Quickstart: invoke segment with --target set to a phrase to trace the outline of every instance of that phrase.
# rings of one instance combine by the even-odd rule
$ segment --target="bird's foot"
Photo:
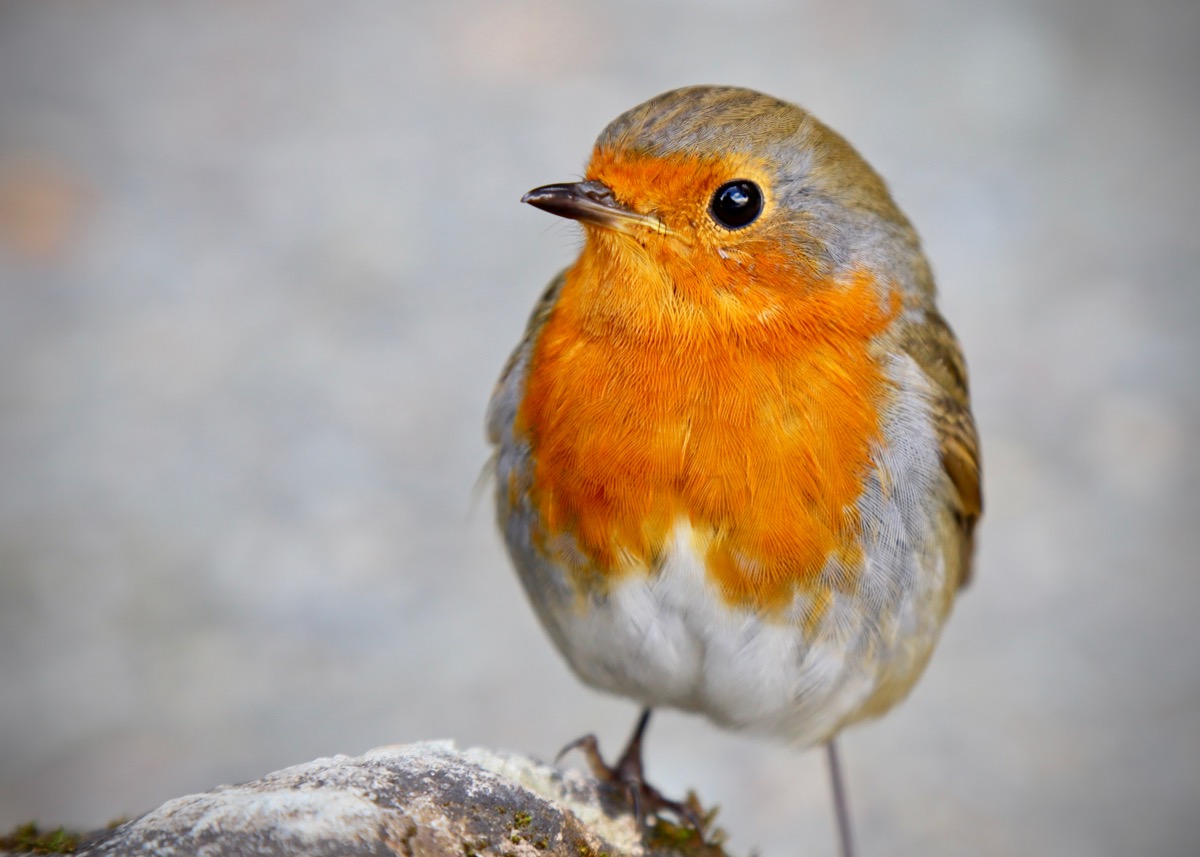
[[[635,817],[640,825],[644,825],[648,813],[658,818],[661,812],[669,812],[685,827],[690,827],[703,838],[713,813],[705,813],[693,791],[689,793],[686,800],[682,802],[669,799],[645,780],[641,754],[641,741],[649,716],[648,708],[642,716],[628,746],[615,765],[609,766],[601,756],[596,735],[586,735],[565,746],[558,755],[558,759],[575,749],[582,751],[594,776],[601,782],[622,788],[628,796]]]

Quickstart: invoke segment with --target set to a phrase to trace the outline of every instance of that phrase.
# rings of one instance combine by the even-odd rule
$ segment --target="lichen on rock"
[[[88,840],[80,853],[97,857],[135,853],[171,857],[202,853],[207,857],[227,855],[373,855],[481,857],[607,857],[630,854],[639,857],[724,857],[719,832],[705,837],[660,818],[639,825],[622,794],[582,772],[557,768],[522,756],[479,749],[457,750],[451,741],[382,747],[358,757],[336,756],[284,769],[251,782],[174,799],[147,814]]]

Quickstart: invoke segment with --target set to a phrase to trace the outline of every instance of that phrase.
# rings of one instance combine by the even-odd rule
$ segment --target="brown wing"
[[[917,362],[932,381],[936,391],[933,406],[935,427],[939,440],[943,465],[955,490],[951,500],[951,510],[962,537],[962,554],[960,588],[968,583],[971,576],[975,525],[982,512],[981,470],[978,438],[970,406],[966,368],[957,340],[943,317],[935,309],[929,309],[923,325],[910,325],[905,333],[902,345]]]

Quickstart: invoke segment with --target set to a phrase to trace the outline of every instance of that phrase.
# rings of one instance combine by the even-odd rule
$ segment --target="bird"
[[[669,801],[643,779],[642,741],[652,709],[663,707],[701,714],[720,727],[765,736],[797,749],[826,747],[841,854],[854,853],[850,814],[834,738],[846,727],[887,712],[907,695],[926,666],[957,594],[971,577],[976,525],[982,512],[980,452],[961,347],[936,305],[934,279],[916,231],[894,201],[883,179],[845,139],[799,106],[750,89],[728,86],[692,86],[665,92],[619,115],[597,138],[581,181],[540,186],[523,195],[522,202],[583,225],[580,254],[545,290],[491,395],[486,415],[498,522],[507,551],[540,622],[577,677],[593,688],[630,698],[643,706],[637,729],[617,764],[606,766],[591,735],[579,740],[597,772],[631,787],[635,800],[698,823],[694,805]]]

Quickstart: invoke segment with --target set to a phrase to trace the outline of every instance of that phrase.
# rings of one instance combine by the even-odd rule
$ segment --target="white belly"
[[[690,525],[679,522],[657,575],[630,577],[614,586],[608,596],[579,605],[576,616],[561,625],[568,660],[584,680],[597,687],[634,698],[650,705],[664,705],[702,713],[723,726],[773,735],[802,746],[822,742],[861,709],[876,687],[880,670],[877,661],[890,648],[878,635],[887,631],[876,617],[851,604],[849,597],[835,594],[812,639],[805,639],[802,618],[805,606],[802,596],[785,617],[766,619],[749,610],[731,608],[721,601],[706,580],[702,562],[693,549]],[[904,603],[898,613],[912,609]]]

